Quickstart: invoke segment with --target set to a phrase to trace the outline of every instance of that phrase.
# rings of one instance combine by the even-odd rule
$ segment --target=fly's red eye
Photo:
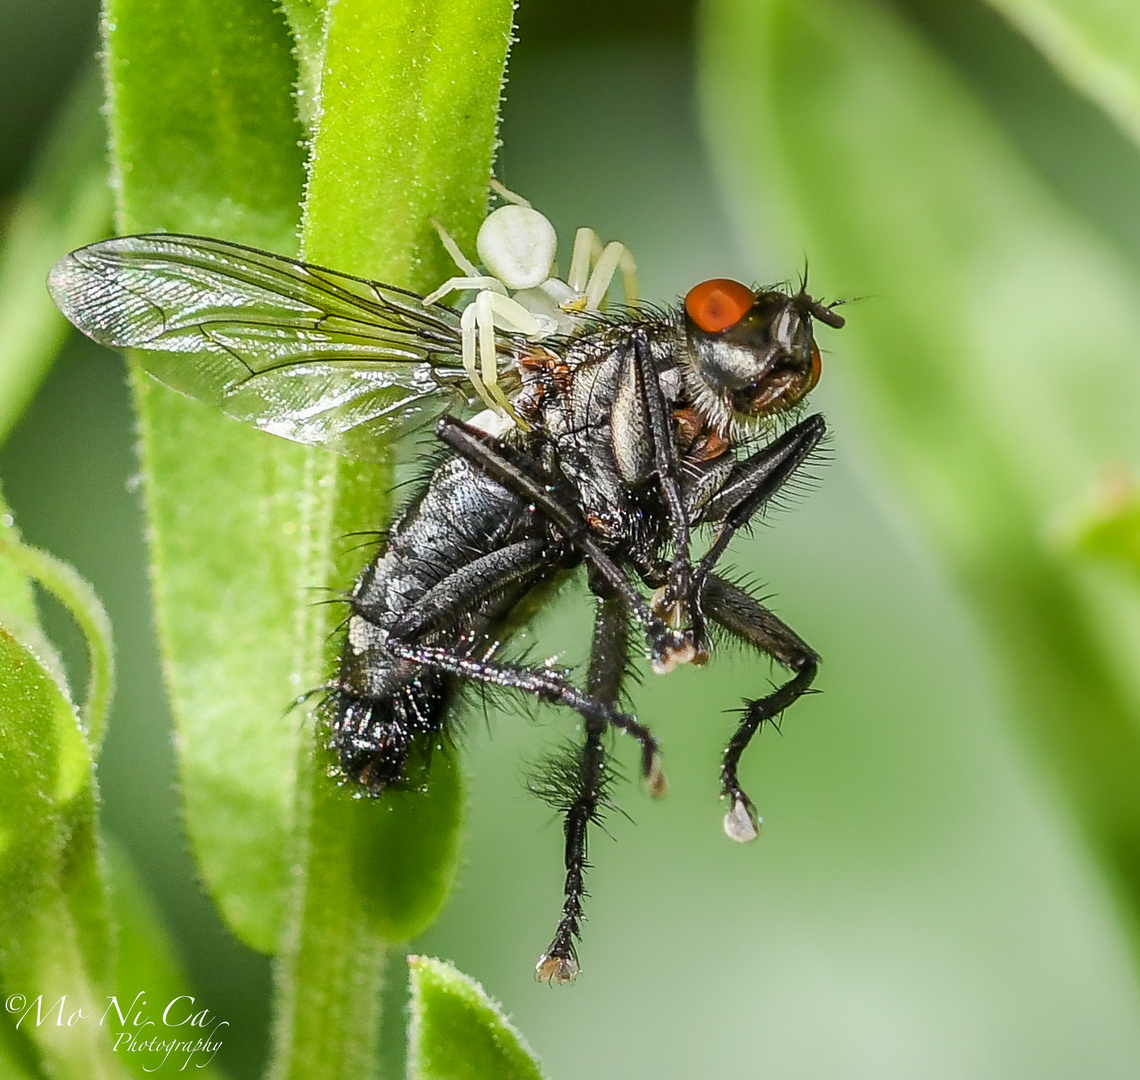
[[[754,293],[741,283],[728,279],[712,279],[694,286],[685,297],[685,307],[689,316],[701,330],[712,333],[724,330],[736,324],[751,307],[755,299]]]
[[[822,363],[819,348],[813,340],[812,345],[812,367],[806,388],[803,392],[805,395],[813,389],[818,382],[821,374]]]

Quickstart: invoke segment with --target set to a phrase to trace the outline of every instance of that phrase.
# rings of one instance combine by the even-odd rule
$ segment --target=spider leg
[[[520,303],[498,291],[484,290],[477,295],[473,303],[478,340],[478,349],[482,380],[493,400],[489,402],[497,411],[509,416],[525,427],[498,384],[498,347],[496,336],[496,327],[533,338],[542,337],[556,329],[556,325],[534,314]]]
[[[765,722],[777,722],[782,712],[808,691],[818,669],[819,657],[796,633],[748,593],[714,574],[710,574],[704,586],[704,600],[708,616],[735,636],[761,653],[770,657],[794,673],[792,677],[761,698],[745,700],[744,716],[725,749],[721,769],[722,796],[732,803],[724,818],[725,833],[733,840],[744,842],[756,839],[760,822],[753,803],[739,784],[737,772],[740,759],[752,738]]]
[[[603,250],[602,244],[594,229],[584,225],[576,231],[569,270],[565,281],[577,296],[585,296],[591,265],[599,259]]]
[[[562,915],[552,941],[538,961],[536,972],[540,979],[561,984],[572,981],[579,972],[576,950],[583,920],[584,878],[589,865],[587,857],[587,832],[589,823],[598,822],[605,802],[607,777],[603,737],[605,726],[596,720],[586,719],[584,740],[578,752],[574,788],[563,806],[565,845],[564,855],[566,872]],[[586,691],[596,700],[614,707],[619,696],[628,657],[629,635],[628,611],[618,595],[599,596]],[[663,794],[664,778],[658,769],[651,776],[651,795]]]
[[[491,395],[480,376],[476,362],[476,354],[478,338],[478,328],[477,321],[478,309],[476,303],[472,303],[463,309],[460,322],[461,334],[461,355],[462,363],[468,377],[481,399],[499,415],[502,411],[501,405]]]
[[[504,287],[497,279],[487,275],[481,275],[474,272],[467,275],[449,278],[443,284],[423,298],[423,306],[430,306],[437,303],[451,292],[485,290],[495,290],[501,293]]]
[[[437,232],[444,247],[456,265],[467,278],[479,277],[479,271],[474,265],[463,253],[458,244],[441,223],[436,218],[429,218],[430,222]],[[442,289],[431,295],[432,299],[425,298],[425,305],[441,298],[446,290]],[[478,288],[483,286],[473,286]]]
[[[612,241],[605,246],[598,258],[585,289],[587,311],[598,311],[602,301],[612,284],[614,278],[620,267],[623,277],[623,288],[625,292],[625,302],[628,307],[636,307],[638,299],[637,276],[636,265],[632,255],[623,243]]]
[[[532,204],[528,200],[507,188],[499,181],[493,177],[489,181],[490,188],[506,202],[525,207],[530,208]]]
[[[629,249],[618,241],[612,241],[604,247],[593,228],[581,227],[576,232],[566,283],[578,298],[574,305],[576,310],[597,311],[619,269],[622,274],[625,305],[636,308],[639,298],[636,263]]]

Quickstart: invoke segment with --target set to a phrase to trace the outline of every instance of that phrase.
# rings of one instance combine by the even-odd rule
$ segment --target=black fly
[[[474,372],[475,320],[405,291],[215,239],[157,234],[110,239],[65,256],[50,275],[51,294],[72,323],[102,345],[149,350],[141,362],[160,381],[261,429],[365,460],[383,456],[383,437],[431,419],[449,452],[391,529],[386,547],[354,585],[340,670],[332,682],[326,710],[343,772],[376,797],[405,778],[411,755],[433,745],[463,682],[515,689],[578,712],[584,726],[580,746],[539,789],[564,814],[566,881],[561,920],[537,967],[539,977],[564,984],[577,975],[588,825],[606,805],[606,731],[626,732],[640,744],[640,772],[654,796],[665,791],[657,741],[648,728],[618,707],[634,632],[655,672],[709,659],[711,623],[790,670],[792,678],[746,705],[720,765],[726,833],[741,842],[757,837],[758,815],[737,779],[738,761],[755,733],[807,691],[817,671],[818,654],[750,594],[716,572],[729,543],[790,479],[825,434],[823,417],[812,414],[775,435],[768,419],[797,407],[820,376],[812,319],[839,329],[844,319],[811,295],[714,279],[693,287],[680,308],[599,316],[596,303],[563,302],[540,328],[509,324],[516,315],[502,296],[478,326],[487,394]],[[496,658],[498,638],[513,611],[537,587],[582,562],[598,607],[584,688],[551,663],[533,667]],[[473,381],[484,399],[504,404],[467,422],[443,414],[449,403],[465,408]],[[710,525],[713,541],[699,557],[693,555],[693,532]],[[490,279],[471,277],[459,287],[480,288]]]

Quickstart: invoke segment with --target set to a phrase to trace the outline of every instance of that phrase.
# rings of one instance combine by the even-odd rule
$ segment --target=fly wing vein
[[[453,399],[432,403],[442,387],[459,387],[461,378],[459,314],[448,307],[425,308],[416,294],[217,239],[150,233],[107,240],[67,255],[53,270],[48,284],[60,309],[82,331],[103,345],[145,350],[139,358],[145,370],[174,389],[217,406],[237,419],[296,441],[323,444],[351,457],[380,457],[379,437],[437,416]]]

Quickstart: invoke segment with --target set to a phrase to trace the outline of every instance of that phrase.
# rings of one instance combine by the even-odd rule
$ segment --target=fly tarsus
[[[819,657],[795,632],[744,590],[715,575],[710,575],[703,593],[708,616],[742,642],[794,672],[793,677],[759,699],[746,699],[742,719],[724,751],[721,769],[722,796],[731,803],[724,819],[724,830],[730,838],[740,842],[755,840],[759,833],[760,819],[751,800],[740,785],[737,772],[742,754],[764,723],[777,723],[783,711],[809,690],[818,669]]]

